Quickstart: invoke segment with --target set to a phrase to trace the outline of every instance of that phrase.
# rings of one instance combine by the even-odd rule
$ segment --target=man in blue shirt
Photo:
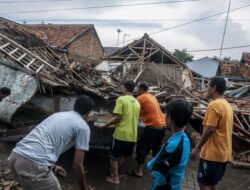
[[[186,101],[182,99],[177,99],[167,104],[166,109],[166,121],[168,121],[167,125],[171,129],[172,135],[158,153],[152,160],[147,163],[147,168],[151,171],[154,178],[151,188],[151,190],[180,190],[186,167],[189,159],[190,147],[190,143],[189,139],[184,131],[185,127],[187,124],[193,112],[193,108],[191,104]]]
[[[61,154],[73,146],[75,147],[73,166],[79,184],[80,190],[90,190],[91,188],[87,186],[84,174],[83,161],[84,163],[84,152],[89,150],[90,130],[88,125],[85,120],[89,114],[93,106],[93,102],[91,98],[87,96],[81,96],[77,98],[74,107],[74,111],[56,113],[47,118],[36,127],[16,145],[8,159],[8,164],[11,170],[14,174],[17,180],[21,185],[24,190],[61,190],[58,180],[51,170]]]

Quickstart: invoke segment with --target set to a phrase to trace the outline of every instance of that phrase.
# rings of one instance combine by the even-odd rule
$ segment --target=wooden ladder
[[[22,66],[36,73],[42,72],[44,71],[45,72],[44,74],[52,71],[57,70],[57,68],[45,61],[27,49],[20,45],[14,41],[10,39],[6,36],[0,33],[0,52],[2,52],[8,56],[13,60],[17,62]]]

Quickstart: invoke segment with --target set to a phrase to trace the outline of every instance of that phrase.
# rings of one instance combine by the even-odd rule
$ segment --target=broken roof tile
[[[68,42],[75,37],[87,31],[93,25],[87,24],[65,24],[61,25],[57,24],[36,24],[34,25],[27,25],[34,34],[38,37],[46,42],[47,42],[48,45],[63,48],[67,43]]]

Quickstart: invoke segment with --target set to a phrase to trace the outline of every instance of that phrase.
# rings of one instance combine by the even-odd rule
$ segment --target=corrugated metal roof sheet
[[[205,57],[194,61],[188,62],[185,64],[187,65],[189,69],[198,74],[204,77],[205,78],[211,78],[215,76],[216,76],[218,70],[219,64],[219,62],[208,57]]]

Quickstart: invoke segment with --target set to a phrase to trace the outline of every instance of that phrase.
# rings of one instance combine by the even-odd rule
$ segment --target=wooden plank
[[[250,126],[244,115],[243,114],[241,115],[244,121],[248,128],[249,130],[250,128]]]
[[[231,162],[233,167],[239,168],[243,168],[250,169],[250,163],[241,162],[237,161],[236,162],[235,160]]]
[[[143,48],[143,60],[145,60],[145,55],[146,51],[145,47],[146,49],[146,39],[144,37]]]
[[[42,59],[34,54],[30,51],[26,49],[25,48],[14,41],[12,40],[0,33],[0,36],[8,41],[10,41],[8,42],[17,47],[18,47],[18,48],[26,53],[27,53],[40,61],[47,65],[52,69],[56,70],[56,68],[52,65]]]
[[[236,114],[234,114],[234,117],[240,126],[240,127],[244,129],[244,126],[243,125]]]
[[[31,60],[26,66],[28,68],[34,63],[36,59],[35,58]]]
[[[19,48],[14,49],[12,52],[8,53],[11,55],[15,53],[15,52],[19,50]]]
[[[28,53],[24,53],[22,56],[17,59],[17,61],[21,61],[27,54]]]
[[[143,47],[133,47],[133,49],[143,50],[145,48]],[[146,46],[145,50],[154,50],[158,48],[147,48]]]
[[[140,55],[134,50],[129,46],[129,49],[136,55],[137,55],[138,58],[140,58]]]
[[[36,73],[39,73],[44,66],[44,64],[40,66],[36,71]]]
[[[5,43],[7,44],[2,45],[0,48],[1,49],[2,49],[10,45],[10,43]]]
[[[160,51],[160,49],[156,49],[156,50],[151,53],[150,51],[150,54],[146,57],[143,59],[145,60],[149,58],[153,55],[159,51]]]

